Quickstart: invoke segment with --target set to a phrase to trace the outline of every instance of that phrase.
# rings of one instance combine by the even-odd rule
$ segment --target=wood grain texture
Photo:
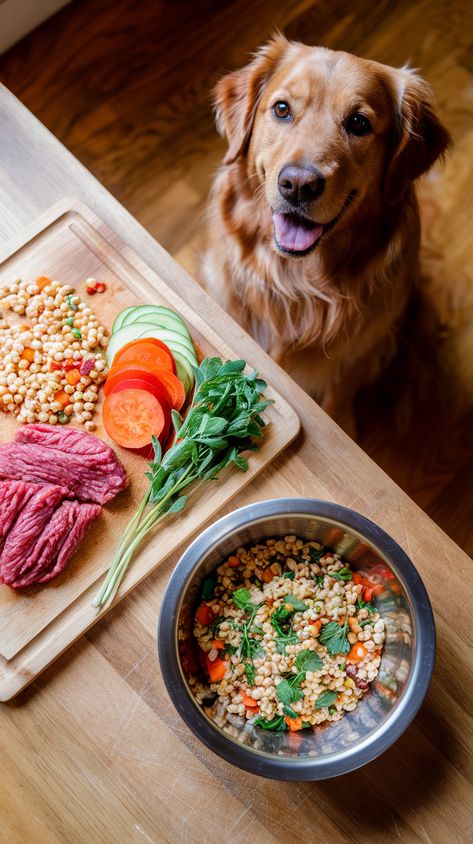
[[[420,394],[409,360],[383,378],[383,383],[363,392],[356,405],[361,446],[469,553],[473,555],[473,475],[470,431],[473,427],[473,278],[470,235],[473,187],[472,142],[472,6],[465,1],[383,0],[377,4],[359,0],[355,6],[345,0],[287,0],[275,6],[266,0],[147,2],[135,0],[77,0],[0,58],[0,78],[191,273],[195,272],[208,190],[225,145],[216,133],[211,110],[211,89],[221,74],[247,61],[249,56],[278,26],[291,38],[351,51],[398,67],[408,61],[418,67],[434,88],[440,115],[454,136],[455,148],[444,169],[438,167],[422,184],[424,295],[444,327],[444,340],[437,361],[428,349],[422,362],[426,385]],[[405,381],[410,382],[409,403],[415,407],[407,425],[403,415]],[[455,502],[461,499],[461,521]]]
[[[198,842],[286,842],[328,844],[357,840],[375,842],[467,842],[473,828],[473,721],[469,701],[472,689],[471,562],[431,519],[280,370],[205,294],[148,233],[6,90],[0,91],[0,240],[7,242],[51,205],[68,194],[82,197],[195,311],[223,330],[230,347],[265,371],[283,397],[297,407],[304,429],[301,437],[223,510],[273,496],[310,495],[337,501],[374,519],[400,543],[418,567],[432,600],[438,628],[438,658],[432,686],[417,719],[395,746],[373,764],[341,779],[316,784],[271,782],[239,771],[208,752],[179,719],[166,693],[156,664],[155,629],[159,602],[178,553],[173,555],[21,695],[1,708],[0,755],[0,837],[7,842]],[[186,3],[158,5],[174,34],[166,60],[170,74],[190,49],[194,61],[176,137],[152,155],[154,171],[142,178],[143,194],[159,207],[159,188],[153,193],[153,173],[169,174],[160,214],[151,210],[149,219],[185,244],[212,166],[213,130],[208,116],[208,136],[197,134],[199,101],[205,87],[195,77],[207,54],[217,75],[228,66],[244,61],[244,53],[262,40],[274,23],[285,24],[290,35],[332,32],[333,37],[375,42],[380,31],[378,59],[389,46],[399,64],[408,48],[414,63],[420,43],[447,68],[448,91],[463,102],[449,111],[462,137],[467,140],[468,72],[467,10],[451,4],[387,4],[369,10],[337,3],[285,4],[275,13],[261,2],[213,4],[212,26]],[[32,40],[22,44],[15,60],[7,56],[23,95],[35,87],[21,66],[36,55],[34,74],[42,78],[41,89],[55,82],[56,94],[44,95],[44,104],[64,116],[68,97],[59,98],[60,81],[46,66],[66,23],[68,39],[60,38],[61,50],[75,45],[73,67],[81,69],[86,86],[88,62],[76,45],[92,39],[88,16],[67,21],[61,12],[45,53],[38,53]],[[458,488],[447,434],[439,449],[440,464],[432,451],[434,482],[416,473],[416,488],[447,517],[441,492],[450,483],[455,504],[451,528],[471,530],[471,502],[459,493],[469,481],[464,475]],[[108,24],[116,35],[112,53],[125,44],[131,16],[119,2],[108,5]],[[172,204],[171,155],[181,162],[181,197],[189,197],[188,184],[195,190],[195,205]],[[456,246],[455,260],[462,279],[467,274],[465,224]],[[122,73],[121,86],[145,84],[146,62],[144,56],[137,77]],[[141,43],[149,45],[149,65],[156,61],[156,28]],[[94,51],[106,60],[106,29],[94,41]],[[108,96],[89,82],[90,103]],[[460,464],[467,467],[468,432],[465,427]],[[466,186],[470,164],[465,156],[462,177],[455,182]],[[380,430],[380,453],[389,445],[389,435]],[[132,110],[121,118],[132,136]],[[108,177],[119,179],[119,159],[115,167],[110,163]],[[203,46],[197,62],[192,43],[198,39]],[[81,97],[81,84],[70,71],[71,83]],[[70,7],[75,16],[88,6],[79,2]],[[99,67],[97,82],[105,86],[106,76]],[[455,72],[449,76],[450,56],[455,54]],[[185,142],[197,157],[186,158]],[[127,66],[138,62],[138,47]],[[456,311],[457,324],[462,324],[462,308]],[[160,90],[153,100],[158,114]],[[170,109],[169,124],[179,120]],[[458,198],[460,215],[466,201]],[[211,40],[214,26],[220,41]]]

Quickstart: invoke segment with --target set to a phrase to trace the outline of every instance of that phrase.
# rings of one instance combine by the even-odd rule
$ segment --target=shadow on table
[[[430,695],[424,704],[415,722],[395,744],[378,759],[365,767],[343,777],[311,784],[315,801],[323,794],[324,812],[332,802],[335,811],[340,809],[350,822],[361,823],[366,831],[380,829],[386,832],[390,826],[398,836],[401,827],[405,828],[411,813],[416,816],[420,807],[432,800],[432,795],[441,793],[449,762],[459,767],[462,750],[451,729]]]

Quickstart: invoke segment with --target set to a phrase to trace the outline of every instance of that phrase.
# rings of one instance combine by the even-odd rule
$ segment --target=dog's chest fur
[[[387,338],[405,305],[404,276],[410,254],[415,256],[417,248],[418,214],[415,199],[405,204],[405,221],[396,227],[397,237],[384,245],[379,255],[354,272],[345,267],[340,273],[327,266],[327,253],[320,248],[302,260],[281,258],[271,247],[272,226],[251,194],[234,190],[231,172],[227,169],[220,172],[215,184],[210,210],[211,245],[205,255],[202,270],[204,284],[212,295],[257,341],[270,354],[299,380],[313,384],[308,392],[318,396],[325,391],[316,372],[330,367],[333,372],[363,356],[376,337]],[[333,237],[330,249],[349,252],[350,246]],[[304,370],[311,369],[308,378],[300,375],[302,357]],[[411,232],[408,240],[398,234],[401,230]]]

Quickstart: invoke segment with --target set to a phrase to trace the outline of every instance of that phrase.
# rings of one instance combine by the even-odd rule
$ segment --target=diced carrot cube
[[[66,372],[65,376],[67,383],[73,386],[79,382],[81,377],[78,369],[74,368]]]
[[[286,715],[285,721],[291,732],[298,731],[302,729],[302,717],[292,718]]]
[[[48,277],[44,276],[40,276],[35,282],[39,289],[42,290],[47,286],[51,284],[51,279]]]

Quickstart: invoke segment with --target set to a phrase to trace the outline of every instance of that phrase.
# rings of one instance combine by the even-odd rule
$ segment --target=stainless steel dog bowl
[[[278,499],[252,504],[223,517],[203,532],[187,549],[170,578],[164,597],[158,625],[158,649],[162,675],[173,703],[188,726],[209,748],[228,761],[255,774],[283,780],[319,780],[347,773],[375,759],[395,742],[413,720],[425,696],[431,679],[435,655],[435,626],[429,599],[420,577],[412,563],[397,543],[375,524],[352,510],[324,501],[308,499]],[[292,733],[264,731],[242,721],[240,730],[232,729],[233,735],[219,728],[196,702],[187,683],[179,655],[181,643],[192,636],[193,615],[205,576],[239,546],[254,543],[264,538],[290,534],[319,541],[342,555],[356,569],[365,572],[385,588],[376,598],[377,608],[385,622],[387,633],[379,674],[354,711],[346,713],[340,721],[302,731],[295,742]]]

